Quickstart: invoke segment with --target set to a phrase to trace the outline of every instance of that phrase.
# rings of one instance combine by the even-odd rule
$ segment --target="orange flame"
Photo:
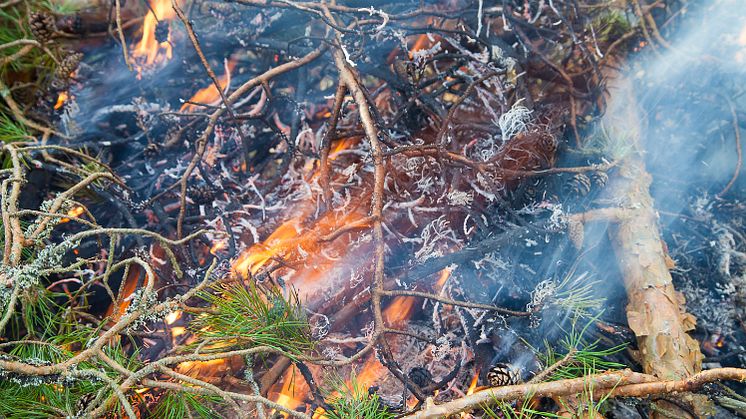
[[[469,395],[473,394],[477,386],[478,380],[478,374],[475,374],[473,378],[467,391],[467,395]]]
[[[170,325],[177,321],[182,316],[182,312],[180,311],[173,311],[166,315],[165,320],[166,324]]]
[[[189,102],[185,103],[181,106],[181,111],[195,111],[201,108],[198,104],[215,105],[219,103],[221,96],[214,83],[212,83],[206,87],[199,90],[190,98]],[[231,73],[235,67],[236,61],[232,58],[230,61],[226,60],[224,64],[225,68],[225,74],[217,80],[221,90],[225,90],[230,85]]]
[[[428,34],[421,34],[416,40],[413,46],[410,50],[409,57],[411,60],[413,57],[413,53],[426,48],[431,44]]]
[[[210,251],[211,254],[215,255],[222,250],[226,249],[228,247],[227,244],[227,240],[219,240],[212,244]]]
[[[164,42],[160,43],[156,40],[155,33],[156,26],[159,21],[166,21],[175,18],[175,12],[171,6],[170,0],[155,0],[151,2],[152,11],[148,12],[144,20],[142,38],[133,51],[133,56],[143,59],[147,65],[151,65],[155,63],[159,63],[172,58],[172,45],[168,42]],[[171,40],[170,33],[167,41]]]
[[[85,208],[81,206],[75,206],[68,211],[67,214],[70,217],[79,217],[85,213]],[[70,221],[70,218],[65,217],[60,220],[60,223],[65,223]]]
[[[437,291],[441,290],[447,281],[451,274],[451,269],[447,267],[441,271],[440,276],[436,283],[435,290]]]
[[[173,339],[174,338],[175,338],[182,335],[186,333],[186,329],[185,327],[177,326],[179,327],[173,327],[171,330]]]
[[[295,366],[291,366],[285,373],[282,380],[282,385],[279,393],[276,398],[275,402],[280,405],[290,410],[295,410],[303,404],[310,390],[304,380],[300,375]],[[284,417],[288,416],[284,413],[280,413]]]
[[[59,93],[57,100],[54,106],[54,110],[59,110],[69,98],[68,93],[63,91]]]

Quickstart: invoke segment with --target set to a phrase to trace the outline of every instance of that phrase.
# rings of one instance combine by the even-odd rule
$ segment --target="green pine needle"
[[[213,418],[221,416],[209,406],[221,403],[223,399],[217,396],[213,396],[199,395],[186,392],[173,392],[169,391],[162,396],[157,405],[153,413],[153,417],[164,419],[199,418]]]
[[[357,381],[354,371],[348,381],[347,381],[336,375],[331,376],[326,399],[332,411],[325,412],[325,416],[331,419],[392,419],[396,417],[395,413],[390,412],[387,407],[383,405],[378,394],[370,394],[365,386]]]
[[[198,316],[191,324],[191,328],[198,337],[209,340],[211,349],[241,346],[269,346],[286,352],[292,355],[313,349],[315,343],[311,338],[309,325],[296,293],[292,291],[286,299],[278,288],[263,292],[252,283],[247,288],[237,284],[212,287],[212,292],[202,292],[200,297],[211,304],[214,312]]]

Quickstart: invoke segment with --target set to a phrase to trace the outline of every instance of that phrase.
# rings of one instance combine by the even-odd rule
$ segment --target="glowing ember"
[[[177,326],[179,327],[173,327],[171,330],[173,339],[174,338],[175,338],[182,335],[186,333],[186,329],[185,327]]]
[[[70,217],[79,217],[85,213],[85,208],[81,206],[75,206],[68,211],[67,214]],[[65,217],[60,220],[61,223],[65,223],[70,221],[70,218]]]
[[[69,97],[67,93],[63,91],[59,93],[57,100],[54,106],[54,109],[57,110],[61,109],[64,104],[68,99]]]
[[[210,251],[211,254],[215,255],[222,250],[226,249],[227,247],[227,240],[221,240],[217,241],[211,246]]]
[[[191,97],[189,101],[181,106],[181,111],[196,111],[201,109],[202,107],[195,104],[203,104],[213,106],[215,106],[219,104],[221,98],[220,94],[213,82],[210,85],[200,90]],[[224,64],[225,68],[225,72],[223,76],[218,79],[218,83],[223,91],[224,91],[230,86],[231,72],[235,67],[236,61],[232,59],[230,61],[226,60]]]
[[[182,312],[180,311],[173,311],[166,315],[165,320],[166,324],[170,325],[177,321],[182,316]]]
[[[148,12],[144,20],[142,38],[133,51],[133,56],[145,61],[146,66],[165,61],[172,58],[172,47],[170,43],[171,35],[169,34],[167,41],[159,43],[156,38],[156,26],[159,21],[165,21],[175,18],[175,13],[171,6],[170,0],[155,0],[151,2],[152,11]]]
[[[435,289],[438,290],[442,290],[442,289],[450,276],[451,272],[451,269],[447,267],[448,268],[445,268],[441,271],[440,276],[437,282],[436,281],[436,285]]]

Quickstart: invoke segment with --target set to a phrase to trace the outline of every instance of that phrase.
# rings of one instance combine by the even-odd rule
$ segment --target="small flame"
[[[181,111],[196,111],[202,108],[198,105],[193,104],[195,103],[199,104],[214,105],[219,104],[221,96],[214,83],[212,83],[206,87],[201,89],[190,98],[189,102],[185,103],[181,106]],[[234,59],[224,61],[225,71],[223,76],[218,79],[221,90],[225,91],[230,86],[231,76],[231,72],[235,68],[236,62]]]
[[[157,63],[163,62],[172,58],[173,51],[170,43],[171,37],[170,33],[167,42],[159,43],[156,39],[155,34],[156,26],[159,21],[166,21],[175,18],[175,12],[171,6],[170,0],[155,0],[151,2],[152,11],[148,12],[144,20],[142,38],[133,51],[133,56],[144,59],[146,65],[151,65]]]
[[[478,380],[478,374],[475,374],[471,382],[466,394],[469,395],[473,394],[477,386]]]
[[[390,325],[394,325],[407,319],[411,316],[414,307],[415,299],[410,297],[396,297],[383,313],[384,320]]]
[[[435,289],[437,290],[441,290],[444,286],[451,274],[451,270],[448,266],[441,271],[440,276],[437,282],[436,281],[436,285]]]
[[[282,386],[275,400],[276,403],[290,410],[295,410],[303,404],[309,392],[309,389],[305,381],[300,376],[294,365],[285,372],[282,381]],[[287,414],[280,412],[279,413],[283,417],[287,417]],[[279,412],[273,411],[272,415]]]
[[[173,311],[166,315],[165,320],[166,324],[170,325],[177,321],[177,320],[181,318],[183,312],[179,311]]]
[[[225,240],[220,240],[218,241],[217,241],[211,246],[210,251],[211,254],[215,255],[222,250],[226,249],[227,247],[227,241]]]
[[[186,328],[184,327],[179,326],[171,328],[172,336],[174,338],[175,338],[182,335],[186,333]]]
[[[63,91],[59,93],[57,100],[54,106],[54,109],[57,110],[61,109],[64,104],[68,99],[69,98],[68,93]]]
[[[431,42],[428,34],[421,34],[416,40],[413,46],[410,51],[410,59],[414,58],[413,57],[413,53],[426,48]]]
[[[85,208],[81,206],[75,206],[68,211],[67,214],[70,217],[75,217],[75,218],[79,217],[84,214],[85,210]],[[60,223],[65,223],[70,221],[70,218],[65,217],[60,220]]]

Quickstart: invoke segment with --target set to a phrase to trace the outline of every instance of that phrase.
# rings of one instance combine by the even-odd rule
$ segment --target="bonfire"
[[[93,2],[10,0],[0,3],[0,134],[2,141],[0,305],[0,417],[243,418],[685,418],[746,416],[746,183],[742,177],[741,131],[746,128],[746,10],[740,0],[465,0],[419,1],[161,0]]]

